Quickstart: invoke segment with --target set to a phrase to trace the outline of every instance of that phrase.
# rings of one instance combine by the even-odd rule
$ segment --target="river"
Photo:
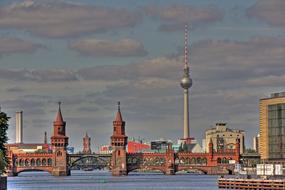
[[[56,177],[52,176],[48,173],[42,172],[26,172],[22,173],[17,177],[8,177],[8,190],[146,190],[194,190],[218,190],[217,181],[218,176],[206,175],[184,174],[180,174],[172,176],[168,176],[158,173],[130,173],[129,176],[118,177],[114,177],[107,171],[72,171],[72,175],[65,177]]]

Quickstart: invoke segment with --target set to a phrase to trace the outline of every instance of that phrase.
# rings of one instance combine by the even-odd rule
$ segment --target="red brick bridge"
[[[125,175],[135,170],[153,170],[160,171],[165,174],[172,175],[180,171],[198,170],[206,174],[232,174],[234,169],[234,164],[229,164],[229,160],[234,160],[239,163],[240,155],[240,144],[238,138],[234,150],[214,151],[212,142],[209,143],[209,153],[201,153],[183,152],[175,153],[170,145],[165,153],[126,153],[126,147],[128,138],[125,134],[125,122],[122,118],[120,107],[113,122],[113,134],[111,137],[111,142],[113,149],[112,155],[101,155],[97,154],[83,155],[76,154],[68,155],[66,148],[68,144],[68,138],[65,133],[66,122],[62,119],[61,109],[59,103],[59,109],[54,122],[53,123],[53,135],[51,138],[51,150],[49,150],[44,153],[15,153],[9,145],[7,145],[8,155],[10,162],[8,169],[8,176],[16,176],[20,173],[26,171],[46,171],[55,176],[65,176],[70,175],[70,168],[82,159],[89,158],[97,159],[99,163],[103,166],[104,164],[111,168],[112,174],[116,176]]]
[[[198,170],[206,174],[232,174],[234,169],[235,164],[229,164],[229,160],[235,160],[236,163],[238,163],[240,158],[240,142],[238,138],[236,142],[235,149],[231,149],[220,151],[214,151],[212,140],[209,144],[209,153],[201,153],[183,152],[175,153],[170,144],[165,153],[126,153],[127,137],[125,133],[125,121],[123,121],[120,109],[119,107],[116,116],[115,121],[113,121],[113,134],[111,137],[111,142],[113,149],[111,164],[112,174],[116,176],[125,175],[135,170],[153,170],[160,171],[165,174],[172,175],[180,171]]]

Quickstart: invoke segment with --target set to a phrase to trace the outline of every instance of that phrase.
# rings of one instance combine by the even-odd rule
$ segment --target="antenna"
[[[185,37],[184,41],[185,39],[185,43],[184,46],[185,44],[184,51],[184,68],[188,68],[189,67],[188,64],[188,55],[189,57],[188,52],[189,54],[188,49],[188,45],[189,47],[188,40],[188,26],[189,25],[185,24]]]

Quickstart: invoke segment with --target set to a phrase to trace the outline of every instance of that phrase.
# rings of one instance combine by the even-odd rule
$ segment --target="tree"
[[[2,150],[0,150],[0,177],[2,173],[3,174],[5,171],[6,165],[7,167],[7,161],[6,163],[5,157]]]
[[[8,122],[10,118],[10,117],[7,116],[7,114],[1,111],[0,112],[0,175],[4,173],[6,168],[8,164],[8,159],[6,155],[6,151],[5,143],[7,143],[8,139],[7,133],[8,127],[9,127]]]

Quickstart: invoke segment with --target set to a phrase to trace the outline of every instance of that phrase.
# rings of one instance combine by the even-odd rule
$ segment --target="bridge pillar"
[[[128,175],[127,165],[126,152],[125,150],[121,149],[117,149],[113,151],[112,156],[111,164],[112,166],[112,175],[115,176],[119,176]]]
[[[7,176],[11,177],[15,176],[19,176],[18,175],[16,171],[16,166],[15,162],[16,158],[12,151],[11,152],[8,148],[7,152],[7,156],[10,163],[9,164],[6,170],[6,172]]]
[[[67,153],[65,150],[56,150],[53,157],[53,165],[51,174],[54,176],[69,176],[70,174],[70,169],[68,168]]]
[[[175,154],[171,144],[170,145],[169,143],[168,148],[166,152],[166,163],[165,174],[168,175],[175,175],[176,172],[175,167]]]
[[[123,121],[122,116],[120,110],[120,103],[118,103],[118,110],[114,121],[113,122],[113,134],[111,137],[111,143],[113,151],[112,153],[111,164],[112,174],[113,176],[117,176],[128,175],[126,147],[128,138],[125,134],[125,121]]]

